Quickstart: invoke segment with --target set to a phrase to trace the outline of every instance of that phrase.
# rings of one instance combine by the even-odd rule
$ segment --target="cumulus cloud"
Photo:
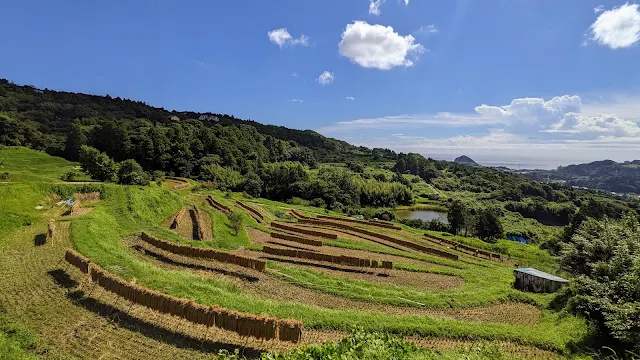
[[[293,98],[295,99],[291,99],[290,102],[297,103],[301,103],[305,101],[301,99]]]
[[[293,38],[286,28],[282,28],[278,29],[275,29],[268,32],[268,36],[270,41],[282,48],[286,45],[290,45],[295,46],[295,45],[308,46],[309,37],[303,34],[298,38]]]
[[[603,12],[605,10],[604,5],[600,5],[598,6],[593,9],[596,14]]]
[[[323,85],[327,85],[332,83],[334,81],[335,77],[334,73],[328,71],[324,71],[316,80],[319,84]]]
[[[439,30],[435,24],[431,24],[426,26],[421,26],[418,31],[418,33],[430,34],[434,34],[439,32]]]
[[[409,2],[409,0],[404,0],[405,5],[408,6]]]
[[[371,25],[363,21],[356,21],[352,24],[348,24],[342,34],[342,39],[339,45],[339,51],[341,55],[348,58],[353,62],[365,68],[373,68],[383,70],[388,70],[398,66],[407,67],[414,65],[413,59],[417,58],[424,50],[423,46],[415,42],[415,38],[411,35],[402,36],[393,30],[392,26]]]
[[[604,12],[604,8],[598,7],[593,10],[597,13],[602,11],[596,20],[590,27],[591,39],[600,45],[609,47],[613,49],[623,48],[627,48],[637,43],[640,39],[640,16],[639,5],[627,3],[623,5]]]
[[[565,136],[574,139],[592,139],[603,136],[622,137],[640,137],[640,127],[636,121],[611,114],[593,113],[597,109],[605,109],[613,111],[618,107],[628,114],[633,110],[640,111],[640,107],[621,104],[606,106],[601,104],[588,106],[588,111],[584,113],[584,106],[580,97],[575,95],[563,95],[547,100],[540,98],[520,98],[512,100],[510,104],[501,106],[483,104],[474,108],[475,113],[448,113],[405,115],[361,119],[338,122],[319,130],[326,133],[337,133],[368,129],[388,130],[411,127],[419,130],[429,126],[452,127],[474,127],[483,126],[510,134],[555,138]],[[637,112],[636,117],[640,117]]]
[[[355,98],[351,96],[347,96],[346,99],[347,100],[354,101],[355,99]]]

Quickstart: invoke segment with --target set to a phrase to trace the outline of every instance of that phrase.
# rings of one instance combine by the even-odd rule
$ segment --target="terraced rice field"
[[[319,230],[338,237],[331,239],[270,227],[270,222],[284,220],[268,210],[277,208],[289,213],[289,205],[245,198],[236,193],[230,200],[215,191],[212,195],[226,206],[237,209],[234,203],[238,199],[260,212],[265,219],[259,223],[245,211],[241,212],[242,228],[235,233],[225,213],[205,203],[207,192],[192,193],[158,187],[145,189],[107,184],[100,197],[86,195],[88,211],[68,217],[61,215],[67,210],[52,204],[32,215],[31,225],[16,224],[0,243],[0,313],[37,334],[42,357],[71,356],[84,359],[197,359],[216,358],[218,350],[237,350],[251,359],[265,352],[284,352],[293,348],[342,339],[355,326],[367,331],[389,332],[422,346],[446,352],[457,347],[471,347],[478,342],[486,341],[497,346],[510,358],[537,359],[561,358],[570,353],[568,345],[583,338],[588,331],[582,320],[546,309],[553,296],[522,293],[511,288],[513,265],[462,253],[457,261],[423,253],[386,241],[344,230],[321,226],[297,224],[295,220],[285,219],[292,228]],[[247,314],[266,315],[279,319],[296,319],[304,323],[301,342],[296,343],[243,337],[236,332],[200,325],[132,303],[95,285],[88,277],[63,259],[66,249],[74,249],[109,272],[140,286],[207,306],[217,306]],[[237,265],[169,252],[139,239],[143,231],[165,241],[215,250],[267,261],[266,271],[260,271]],[[263,246],[390,262],[393,269],[385,269],[267,254]],[[211,236],[194,241],[195,226],[189,215],[173,230],[169,225],[181,209],[201,208],[201,224]],[[423,241],[420,232],[370,227],[368,230],[415,242]],[[271,231],[322,241],[322,246],[317,246],[271,237]],[[25,213],[32,214],[32,202],[40,202],[49,195],[45,190],[26,199]],[[54,238],[43,241],[50,220],[55,221]]]

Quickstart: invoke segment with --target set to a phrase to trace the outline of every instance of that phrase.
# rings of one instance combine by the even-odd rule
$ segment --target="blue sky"
[[[473,0],[180,1],[47,1],[23,0],[3,3],[1,28],[4,53],[0,58],[0,77],[43,88],[120,96],[171,109],[226,113],[267,123],[312,130],[354,143],[443,158],[466,154],[485,162],[497,161],[565,163],[603,159],[628,160],[640,157],[640,46],[640,9],[633,3],[598,0]]]

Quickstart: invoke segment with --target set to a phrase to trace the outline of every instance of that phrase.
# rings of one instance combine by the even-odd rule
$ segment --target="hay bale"
[[[78,268],[81,272],[85,273],[89,273],[90,260],[82,255],[73,250],[69,249],[65,252],[65,260],[72,265]]]
[[[55,220],[51,220],[48,224],[48,228],[46,236],[46,241],[52,242],[54,237],[56,228],[56,224]]]

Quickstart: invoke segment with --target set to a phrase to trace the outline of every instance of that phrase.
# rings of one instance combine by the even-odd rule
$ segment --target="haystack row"
[[[49,242],[53,241],[54,236],[55,234],[56,226],[56,222],[53,220],[51,220],[48,225],[48,229],[46,235],[46,241]]]
[[[188,213],[188,209],[187,207],[183,207],[176,215],[172,221],[170,225],[170,229],[177,229],[184,218]]]
[[[426,246],[410,241],[399,239],[383,234],[381,234],[364,229],[333,221],[323,220],[300,219],[299,222],[305,224],[312,224],[316,225],[334,227],[348,230],[390,242],[426,253],[431,254],[452,260],[458,260],[458,255],[453,254]]]
[[[230,213],[231,211],[231,209],[227,206],[214,199],[210,194],[207,198],[207,200],[211,206],[224,213]]]
[[[318,215],[318,218],[327,220],[348,222],[356,224],[372,226],[395,230],[401,230],[401,228],[392,224],[380,221],[364,221],[358,220],[342,217],[338,217],[323,215]]]
[[[253,218],[260,222],[264,221],[264,216],[257,210],[239,201],[236,201],[236,204],[242,208],[248,211]]]
[[[80,269],[84,273],[89,273],[89,268],[90,260],[77,252],[73,250],[67,250],[65,254],[65,260],[72,265]]]
[[[280,256],[294,257],[299,258],[345,265],[360,267],[380,268],[381,267],[378,260],[373,260],[354,257],[341,255],[333,255],[302,250],[275,248],[268,246],[264,246],[262,251],[268,254]],[[392,268],[392,262],[382,262],[384,263],[388,263],[388,268]]]
[[[241,256],[225,252],[186,245],[181,245],[156,238],[143,232],[141,235],[142,240],[154,246],[175,254],[191,257],[196,257],[212,259],[219,262],[228,263],[264,272],[266,269],[266,262],[261,260]]]
[[[334,240],[338,238],[337,234],[332,234],[313,230],[305,229],[280,223],[272,222],[271,227],[278,229],[307,235],[312,236],[321,237]]]
[[[197,231],[199,240],[211,240],[213,237],[210,230],[206,227],[206,223],[204,220],[207,215],[201,209],[195,206],[190,211],[194,211],[194,219],[193,219],[196,223]]]
[[[271,232],[271,237],[274,238],[295,242],[307,245],[316,246],[320,247],[323,246],[323,242],[319,240],[316,240],[297,236],[275,232]]]
[[[250,336],[260,339],[271,340],[276,339],[298,343],[301,339],[303,326],[301,322],[293,320],[279,320],[275,318],[242,313],[215,306],[206,307],[189,300],[179,298],[153,291],[128,282],[107,272],[95,264],[90,264],[89,273],[91,280],[107,290],[132,302],[149,308],[159,312],[179,317],[194,323],[200,324],[210,327],[215,326],[226,330],[235,332],[242,336]],[[70,259],[76,259],[72,255]]]
[[[306,216],[294,209],[291,209],[291,213],[295,218],[299,220],[300,219],[313,219],[311,218]]]
[[[487,257],[488,259],[492,259],[501,260],[503,257],[499,254],[493,253],[483,250],[474,248],[454,241],[438,237],[433,236],[425,233],[423,236],[427,240],[441,244],[447,244],[453,246],[455,250],[462,250],[468,252],[477,256],[481,255]]]

